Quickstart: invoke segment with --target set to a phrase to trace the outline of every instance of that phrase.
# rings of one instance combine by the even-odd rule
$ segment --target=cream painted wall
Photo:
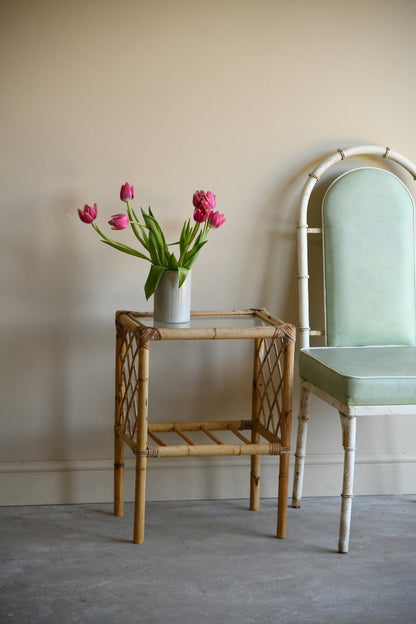
[[[122,209],[117,193],[125,180],[135,185],[138,204],[151,205],[173,237],[190,213],[192,193],[199,188],[213,190],[228,223],[212,235],[193,272],[193,305],[194,309],[266,306],[274,314],[296,323],[295,230],[297,204],[305,176],[318,160],[337,147],[366,142],[384,144],[416,160],[413,125],[416,97],[414,78],[416,3],[412,0],[293,0],[183,0],[53,1],[3,0],[0,11],[1,115],[1,300],[0,329],[1,385],[0,492],[2,504],[112,500],[112,452],[114,313],[116,309],[151,309],[142,294],[147,265],[102,246],[90,228],[79,222],[75,211],[85,203],[98,202],[101,223]],[[236,419],[249,410],[249,355],[243,345],[196,345],[159,346],[152,353],[152,379],[160,380],[150,396],[154,419],[168,418],[168,407],[188,419],[200,410],[209,417],[220,407]],[[388,417],[359,424],[356,493],[414,492],[416,456],[414,419]],[[192,460],[192,471],[185,462],[168,460],[151,465],[148,498],[197,498],[248,495],[246,462]],[[340,434],[337,414],[314,402],[305,495],[339,495],[341,467]],[[275,495],[274,460],[266,463],[263,495]],[[130,470],[127,497],[132,495]]]

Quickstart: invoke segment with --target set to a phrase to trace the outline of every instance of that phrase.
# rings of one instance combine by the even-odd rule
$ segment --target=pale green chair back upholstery
[[[326,322],[327,346],[392,345],[416,345],[415,277],[414,270],[414,205],[412,197],[403,183],[393,174],[385,170],[366,167],[352,170],[342,175],[331,184],[324,198],[322,220],[323,224]]]

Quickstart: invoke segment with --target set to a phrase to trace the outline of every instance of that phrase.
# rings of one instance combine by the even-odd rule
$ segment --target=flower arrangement
[[[225,221],[224,215],[215,210],[216,206],[216,196],[210,191],[196,191],[193,196],[193,215],[194,225],[189,218],[183,225],[179,240],[173,243],[167,243],[162,230],[150,207],[147,212],[141,208],[142,223],[129,203],[134,197],[134,187],[127,182],[121,186],[120,199],[126,203],[126,213],[115,213],[108,222],[112,230],[124,230],[130,225],[135,236],[146,251],[147,255],[123,243],[115,241],[104,234],[95,222],[98,212],[97,203],[92,206],[86,204],[83,209],[77,210],[81,221],[91,225],[99,235],[103,242],[122,252],[132,255],[150,262],[151,266],[145,285],[145,295],[147,300],[155,292],[165,270],[179,271],[179,288],[183,284],[202,247],[206,244],[209,231],[220,227]],[[179,245],[179,254],[176,255],[168,248]]]

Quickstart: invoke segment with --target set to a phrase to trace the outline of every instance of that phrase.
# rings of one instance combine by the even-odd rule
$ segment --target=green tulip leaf
[[[102,239],[102,242],[122,252],[127,254],[132,255],[145,260],[150,261],[150,259],[146,256],[133,248],[130,247],[121,243],[105,239]]]
[[[179,288],[182,286],[185,281],[187,277],[189,272],[188,269],[181,267],[178,268],[179,278]]]
[[[153,295],[156,290],[163,275],[166,269],[165,267],[160,266],[152,264],[145,285],[145,295],[147,300]]]

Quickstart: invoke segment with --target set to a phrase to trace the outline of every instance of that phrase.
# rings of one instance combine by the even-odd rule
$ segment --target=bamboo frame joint
[[[116,338],[119,339],[125,339],[126,335],[127,335],[127,331],[120,321],[120,316],[125,313],[120,311],[116,313],[115,323],[116,331]]]
[[[281,453],[281,444],[276,442],[277,443],[270,443],[269,446],[269,454],[272,455],[280,455]]]
[[[253,426],[253,424],[251,420],[242,420],[239,429],[242,430],[251,430]]]
[[[296,338],[296,328],[293,324],[286,323],[276,328],[275,334],[274,338],[277,337],[281,338],[283,342],[285,348],[289,346],[295,342]]]
[[[132,449],[135,456],[138,457],[151,457],[158,458],[159,456],[159,446],[149,446],[144,450],[139,451],[136,447]]]
[[[137,340],[139,348],[150,349],[150,342],[153,340],[161,340],[161,336],[160,332],[157,328],[151,327],[147,327],[139,326],[134,330],[134,334]]]
[[[342,161],[343,160],[345,160],[346,156],[344,150],[341,148],[340,147],[337,151],[340,153]]]

